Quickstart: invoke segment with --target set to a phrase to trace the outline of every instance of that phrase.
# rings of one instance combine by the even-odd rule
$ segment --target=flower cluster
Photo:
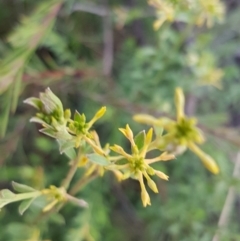
[[[128,125],[124,128],[119,129],[131,143],[131,154],[127,154],[121,146],[117,145],[110,146],[107,143],[103,148],[100,142],[97,132],[91,129],[92,125],[105,113],[107,107],[102,107],[88,123],[85,116],[76,110],[72,120],[70,110],[64,110],[60,99],[48,88],[44,93],[40,93],[39,98],[29,98],[24,102],[36,108],[38,112],[35,117],[31,118],[32,122],[40,123],[42,126],[41,132],[56,139],[60,146],[60,151],[68,153],[70,150],[75,152],[75,149],[78,149],[78,155],[70,155],[72,160],[77,160],[77,167],[86,169],[83,178],[87,179],[88,177],[96,175],[102,176],[105,171],[112,171],[119,181],[129,178],[133,178],[138,180],[142,190],[141,194],[143,205],[150,205],[150,198],[144,184],[144,177],[148,185],[154,192],[158,192],[157,186],[151,177],[155,175],[163,179],[168,180],[168,176],[161,171],[153,169],[150,164],[159,161],[165,161],[173,159],[175,155],[165,152],[154,158],[148,159],[147,153],[154,149],[153,131],[152,127],[146,134],[144,130],[134,137],[133,133]],[[50,209],[59,201],[55,198],[45,209]],[[111,150],[120,155],[110,155]],[[91,150],[88,149],[90,145]]]
[[[155,175],[162,179],[168,180],[168,176],[164,173],[151,167],[152,163],[171,160],[188,148],[198,155],[206,167],[215,174],[219,171],[217,166],[213,159],[202,151],[197,145],[204,142],[203,135],[196,125],[196,119],[186,117],[184,113],[184,96],[180,88],[176,88],[175,100],[177,115],[176,121],[166,118],[156,118],[146,115],[136,115],[134,119],[140,122],[150,124],[154,127],[155,135],[153,135],[153,128],[150,128],[147,132],[143,131],[134,136],[134,135],[128,124],[125,128],[118,129],[127,138],[131,146],[131,151],[126,151],[120,146],[116,144],[112,146],[108,144],[102,147],[97,132],[91,129],[93,125],[105,112],[107,107],[102,107],[94,116],[91,120],[87,122],[85,115],[76,111],[72,119],[70,110],[64,110],[60,99],[48,88],[44,93],[40,93],[39,98],[29,98],[24,102],[35,107],[39,111],[30,121],[39,123],[44,127],[40,131],[56,139],[60,146],[60,151],[67,153],[78,150],[77,155],[71,155],[73,170],[80,168],[85,168],[85,172],[82,178],[85,180],[94,176],[102,176],[106,170],[113,172],[119,181],[131,178],[138,180],[141,188],[141,197],[143,206],[151,205],[150,198],[145,186],[145,181],[151,190],[156,193],[158,192],[157,184],[151,179]],[[51,202],[46,206],[44,210],[50,210],[56,205],[65,201],[63,191],[68,186],[68,182],[62,187],[58,188],[52,187],[44,191],[43,194],[50,194]],[[150,158],[148,153],[154,150],[162,151],[157,156]],[[162,130],[168,132],[162,136]],[[111,151],[116,153],[119,155],[111,155]]]
[[[142,201],[144,206],[151,205],[149,196],[146,190],[144,182],[143,177],[145,178],[149,187],[156,193],[159,192],[155,183],[150,176],[156,175],[164,180],[168,180],[168,176],[162,172],[151,167],[150,164],[160,161],[166,161],[174,159],[174,155],[166,153],[162,153],[162,154],[154,158],[150,159],[147,158],[147,153],[153,149],[150,148],[152,141],[153,129],[151,128],[146,134],[144,130],[134,137],[133,133],[129,126],[130,125],[126,125],[126,129],[122,128],[119,129],[123,134],[130,142],[131,146],[131,154],[125,152],[121,146],[117,145],[112,146],[111,149],[122,156],[122,159],[126,159],[126,163],[117,167],[119,169],[123,172],[123,180],[130,177],[138,180],[140,184],[141,190],[141,195]]]
[[[42,93],[40,93],[39,98],[32,97],[25,100],[24,103],[28,104],[36,108],[38,112],[35,117],[30,119],[31,122],[35,122],[41,124],[43,128],[39,131],[59,141],[61,154],[71,148],[76,147],[76,148],[86,142],[99,154],[104,154],[103,152],[96,144],[93,140],[91,132],[91,128],[96,121],[103,116],[106,110],[106,107],[102,107],[94,116],[89,122],[86,122],[86,118],[84,114],[81,114],[76,110],[73,119],[71,119],[71,113],[70,109],[64,110],[61,102],[59,98],[48,88]]]
[[[194,23],[199,26],[201,26],[206,23],[208,27],[212,27],[215,21],[222,21],[225,11],[224,5],[218,0],[197,0],[193,1],[187,0],[178,1],[166,0],[148,0],[149,5],[153,6],[156,10],[157,19],[154,23],[154,29],[157,30],[161,27],[164,22],[170,22],[177,21],[190,22]]]
[[[177,88],[175,92],[176,118],[176,120],[172,120],[168,118],[158,118],[158,119],[148,115],[135,115],[134,120],[141,123],[149,124],[155,126],[161,127],[167,132],[159,140],[155,141],[154,145],[161,149],[167,150],[176,155],[180,154],[188,148],[193,152],[199,157],[206,168],[213,173],[216,174],[219,172],[219,168],[214,160],[200,149],[197,144],[201,144],[204,142],[204,138],[200,129],[196,125],[198,121],[194,118],[189,118],[185,116],[184,109],[184,104],[185,102],[183,92],[181,88]]]

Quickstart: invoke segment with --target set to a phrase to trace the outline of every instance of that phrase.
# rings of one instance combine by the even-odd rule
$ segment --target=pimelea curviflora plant
[[[100,142],[98,134],[92,127],[95,122],[104,115],[106,111],[106,107],[102,107],[93,117],[89,122],[84,115],[75,110],[74,116],[69,109],[64,109],[61,100],[48,88],[42,93],[40,93],[39,98],[31,97],[23,102],[34,107],[37,111],[36,115],[29,120],[35,122],[41,125],[40,132],[57,140],[59,147],[60,153],[64,153],[70,158],[70,169],[63,180],[58,187],[52,185],[48,188],[41,190],[37,190],[25,185],[13,182],[13,187],[17,194],[7,189],[1,190],[0,203],[0,208],[10,203],[20,201],[19,211],[22,215],[37,197],[43,196],[46,197],[46,204],[42,211],[45,212],[51,212],[59,210],[65,203],[70,202],[86,208],[88,205],[87,201],[74,197],[82,188],[86,184],[93,179],[103,175],[107,171],[113,172],[118,180],[120,181],[130,178],[136,179],[139,183],[141,188],[141,198],[144,207],[151,204],[150,198],[145,186],[145,181],[150,189],[157,194],[158,189],[151,177],[155,175],[164,180],[168,180],[168,176],[164,173],[151,167],[152,163],[171,160],[175,159],[175,155],[179,155],[188,148],[201,158],[203,163],[209,170],[215,174],[219,172],[218,166],[213,159],[202,151],[196,144],[201,144],[204,140],[201,132],[196,126],[196,119],[186,117],[184,113],[184,95],[180,88],[176,88],[175,99],[177,115],[176,121],[166,118],[157,118],[147,115],[134,115],[136,121],[152,125],[154,127],[145,132],[144,130],[134,135],[128,124],[123,128],[119,128],[119,131],[129,140],[131,148],[125,151],[121,146],[115,144],[111,146],[107,143],[103,148]],[[74,176],[78,169],[85,169],[81,178],[70,188],[68,188]],[[148,153],[156,149],[161,151],[161,154],[150,158]],[[161,134],[163,130],[167,133]]]

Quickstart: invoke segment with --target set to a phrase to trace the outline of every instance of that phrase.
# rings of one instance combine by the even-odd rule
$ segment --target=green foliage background
[[[31,30],[21,24],[23,15],[30,16],[28,21],[37,24],[33,29],[38,34],[41,30],[41,15],[30,15],[37,6],[46,4],[43,16],[51,4],[55,4],[59,1],[48,2],[24,0],[18,1],[1,0],[0,5],[0,94],[0,107],[1,127],[7,126],[6,135],[0,141],[0,189],[9,188],[12,180],[39,188],[58,184],[69,168],[66,157],[59,155],[58,146],[53,140],[39,133],[37,126],[28,122],[32,112],[22,101],[30,96],[36,96],[48,86],[59,96],[66,107],[83,112],[89,117],[103,105],[107,105],[107,114],[95,126],[103,143],[123,143],[124,141],[117,129],[129,123],[135,132],[147,127],[132,122],[132,115],[138,113],[150,113],[157,116],[174,115],[173,97],[175,88],[180,85],[187,94],[187,103],[186,110],[188,114],[197,116],[209,141],[203,147],[219,164],[221,172],[218,176],[214,176],[205,170],[198,159],[189,152],[164,165],[156,164],[170,176],[169,182],[155,180],[161,193],[151,195],[152,206],[144,209],[141,203],[138,184],[132,179],[119,183],[110,173],[86,186],[80,196],[90,203],[90,208],[85,210],[69,205],[50,217],[39,219],[37,214],[41,209],[41,199],[21,217],[17,212],[17,205],[12,204],[0,211],[0,240],[7,241],[33,240],[72,241],[92,240],[103,241],[135,241],[155,240],[164,241],[211,241],[217,229],[217,224],[229,187],[234,184],[237,194],[227,227],[221,230],[222,240],[240,240],[239,181],[232,177],[235,157],[240,145],[238,130],[240,123],[240,90],[239,85],[240,51],[239,47],[240,35],[240,6],[237,1],[226,1],[227,12],[225,22],[210,29],[204,28],[190,28],[179,22],[165,23],[158,32],[153,30],[154,12],[145,1],[93,1],[89,6],[89,1],[66,1],[57,15],[54,26],[45,31],[41,41],[27,54],[30,49],[28,39]],[[190,70],[186,59],[190,51],[211,53],[214,57],[216,66],[223,69],[222,89],[199,84],[195,72]],[[17,69],[14,61],[19,58],[23,61],[20,81],[18,75],[12,77],[9,89],[3,91],[4,78]],[[124,24],[120,21],[123,11],[127,11]],[[109,16],[101,16],[102,11],[109,11]],[[97,13],[89,13],[86,8],[91,10]],[[109,58],[112,66],[108,69]],[[111,34],[114,39],[111,47]],[[24,47],[21,41],[28,43]]]

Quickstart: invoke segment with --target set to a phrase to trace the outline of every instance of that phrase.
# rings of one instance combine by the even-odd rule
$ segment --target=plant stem
[[[218,222],[218,226],[219,230],[220,230],[227,226],[231,212],[233,207],[234,201],[236,197],[235,187],[234,186],[230,186],[228,190],[228,192],[223,208]],[[240,152],[238,152],[235,163],[233,174],[233,178],[239,178],[240,170]],[[213,241],[219,241],[221,237],[220,236],[219,232],[216,232],[212,240]]]
[[[67,174],[66,178],[62,181],[62,185],[61,186],[65,188],[67,190],[73,177],[76,172],[78,168],[79,158],[79,153],[78,155],[74,160],[72,165],[68,173]]]
[[[74,195],[78,193],[85,185],[95,179],[98,175],[96,172],[94,173],[90,176],[88,177],[84,177],[77,182],[70,190],[69,193],[70,195]]]
[[[82,199],[79,199],[72,196],[68,194],[66,194],[66,196],[67,200],[81,207],[85,207],[84,208],[88,207],[88,203]]]

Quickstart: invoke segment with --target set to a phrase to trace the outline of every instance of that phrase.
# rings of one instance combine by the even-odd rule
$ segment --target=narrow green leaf
[[[12,184],[13,187],[15,191],[22,193],[31,192],[37,191],[37,190],[33,188],[23,184],[18,183],[13,181]]]
[[[74,148],[75,146],[75,142],[71,141],[67,141],[57,140],[58,144],[59,144],[60,152],[61,153],[63,153],[71,160],[75,159],[77,155],[76,156],[76,152]],[[70,144],[67,144],[68,143]]]
[[[20,214],[20,215],[24,215],[23,214],[30,206],[35,199],[36,198],[32,198],[32,199],[22,201],[20,205],[19,206],[18,210]]]
[[[4,207],[6,205],[12,201],[1,200],[0,198],[0,209]]]
[[[75,121],[81,124],[86,122],[86,118],[84,114],[81,115],[76,109],[74,116],[74,121]]]
[[[44,134],[53,138],[57,138],[57,134],[55,130],[52,128],[42,128],[44,129],[40,129],[39,131]]]
[[[67,150],[63,153],[71,160],[75,159],[77,155],[76,156],[76,152],[74,148],[72,148]]]
[[[15,194],[9,190],[7,189],[3,189],[3,191],[2,189],[0,193],[3,198],[14,198],[15,196]]]
[[[86,156],[88,157],[89,161],[93,162],[94,163],[102,166],[106,166],[110,164],[108,160],[104,157],[95,153],[91,154],[87,154]]]
[[[163,128],[158,126],[154,126],[154,131],[157,137],[161,137],[163,132]]]
[[[61,225],[65,225],[66,223],[65,219],[64,219],[63,215],[62,215],[59,213],[52,213],[50,217],[49,216],[49,221],[55,224]]]
[[[73,140],[68,140],[66,141],[58,141],[59,145],[59,149],[61,154],[65,152],[69,149],[71,149],[75,147],[75,141]]]
[[[144,130],[140,132],[135,136],[134,140],[136,145],[137,145],[139,151],[140,150],[141,150],[144,144],[146,136],[145,132]]]
[[[52,128],[51,125],[48,124],[44,121],[38,117],[32,117],[30,120],[30,122],[39,123],[37,124],[42,124],[43,126],[51,129]]]
[[[13,82],[12,98],[11,107],[11,111],[14,113],[17,107],[18,101],[19,96],[21,88],[21,83],[23,71],[23,68],[20,68],[15,77],[14,84]]]
[[[8,90],[5,95],[4,98],[4,103],[0,103],[3,104],[3,110],[1,116],[0,123],[1,123],[0,127],[0,131],[1,137],[4,137],[6,132],[6,131],[9,117],[11,105],[11,89],[8,89]]]
[[[39,98],[31,97],[29,98],[27,98],[27,99],[23,101],[23,103],[28,104],[39,110],[42,105],[42,103],[40,99]]]

